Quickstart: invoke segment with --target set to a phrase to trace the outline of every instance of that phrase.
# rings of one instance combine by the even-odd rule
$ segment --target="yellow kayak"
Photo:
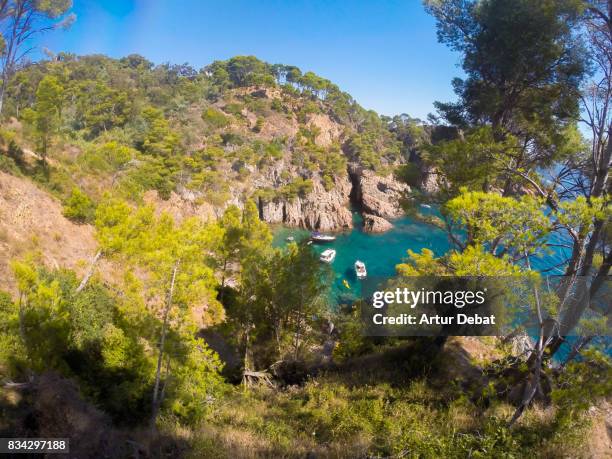
[[[346,279],[343,280],[343,285],[348,289],[350,289],[350,286]]]

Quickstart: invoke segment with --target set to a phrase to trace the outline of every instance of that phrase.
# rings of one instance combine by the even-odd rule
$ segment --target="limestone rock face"
[[[385,219],[371,214],[363,214],[364,222],[364,231],[371,233],[381,233],[387,231],[392,228],[393,225]]]
[[[435,168],[431,167],[423,166],[421,173],[421,179],[419,183],[419,188],[424,192],[430,194],[436,193],[440,190],[441,180],[442,180],[438,172]]]
[[[408,185],[400,182],[391,175],[385,177],[377,176],[373,171],[361,169],[357,167],[352,167],[351,172],[355,188],[354,193],[355,198],[360,204],[365,213],[385,218],[396,218],[402,216],[404,212],[401,206],[401,201],[410,189]]]
[[[391,175],[385,177],[376,175],[373,171],[366,170],[356,165],[351,165],[346,173],[334,177],[334,187],[330,190],[325,189],[321,176],[316,173],[305,174],[297,170],[287,161],[280,161],[269,169],[252,185],[254,189],[268,188],[277,190],[289,181],[287,177],[295,177],[299,175],[312,181],[313,189],[308,194],[289,200],[280,198],[259,200],[260,217],[266,222],[321,231],[343,231],[353,227],[350,205],[351,201],[358,206],[364,215],[366,232],[384,232],[393,226],[388,220],[405,215],[400,202],[410,190],[409,186],[397,180]]]
[[[347,177],[336,177],[335,187],[328,192],[318,180],[314,181],[313,190],[304,197],[298,197],[290,201],[281,200],[279,199],[270,201],[260,202],[260,208],[262,219],[270,223],[282,223],[288,226],[301,227],[314,230],[327,231],[339,231],[352,228],[352,215],[348,208],[351,184]]]

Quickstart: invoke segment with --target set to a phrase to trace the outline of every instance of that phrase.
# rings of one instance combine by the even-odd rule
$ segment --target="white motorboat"
[[[367,277],[367,272],[366,268],[365,263],[359,260],[358,259],[355,263],[355,270],[357,278],[360,279]]]
[[[336,237],[332,235],[328,235],[317,232],[313,232],[312,234],[311,232],[311,240],[315,242],[330,242],[335,241]]]
[[[326,263],[331,263],[334,259],[336,255],[336,251],[332,249],[328,249],[324,251],[323,251],[320,256],[320,260]]]
[[[296,239],[292,236],[288,236],[286,239],[286,241],[291,242],[292,242]]]
[[[421,204],[421,207],[428,209],[431,209],[431,205],[427,204]]]

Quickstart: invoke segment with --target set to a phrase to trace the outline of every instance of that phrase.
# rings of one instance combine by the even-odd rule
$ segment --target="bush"
[[[221,135],[223,145],[227,146],[228,145],[234,145],[239,146],[243,144],[244,143],[244,139],[239,134],[229,132],[231,133],[225,133]]]
[[[253,126],[253,131],[257,133],[261,132],[262,129],[264,124],[264,120],[262,117],[258,117],[256,121],[256,123],[254,127]]]
[[[282,102],[281,99],[275,98],[274,98],[271,103],[271,109],[274,111],[281,113],[286,112],[286,108],[284,107]]]
[[[238,103],[230,103],[225,106],[224,109],[227,113],[231,114],[237,117],[242,117],[242,111],[244,108],[242,104]]]
[[[212,107],[208,107],[208,108],[204,110],[202,114],[202,118],[211,128],[215,129],[219,129],[225,127],[229,124],[227,117],[224,114]]]
[[[292,200],[299,196],[303,197],[313,190],[313,182],[309,179],[304,179],[299,177],[291,182],[283,186],[280,190],[280,194],[284,199],[288,200]]]
[[[92,200],[84,193],[79,188],[73,188],[70,196],[64,204],[63,212],[64,216],[78,223],[88,223],[94,220],[95,206]]]
[[[395,178],[413,187],[417,187],[420,173],[416,165],[412,163],[409,164],[401,165],[394,171]]]

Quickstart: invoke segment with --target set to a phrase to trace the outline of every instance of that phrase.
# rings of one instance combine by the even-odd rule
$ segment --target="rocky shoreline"
[[[313,185],[312,191],[305,195],[292,200],[274,199],[269,200],[259,199],[259,207],[262,221],[313,230],[333,232],[349,230],[353,227],[352,216],[350,209],[351,205],[359,209],[364,219],[364,230],[370,232],[384,232],[393,227],[389,220],[403,216],[401,203],[411,188],[407,185],[400,182],[391,175],[384,177],[376,175],[373,171],[363,169],[355,165],[350,165],[345,176],[335,176],[335,187],[329,191],[325,189],[319,177],[312,177]]]

